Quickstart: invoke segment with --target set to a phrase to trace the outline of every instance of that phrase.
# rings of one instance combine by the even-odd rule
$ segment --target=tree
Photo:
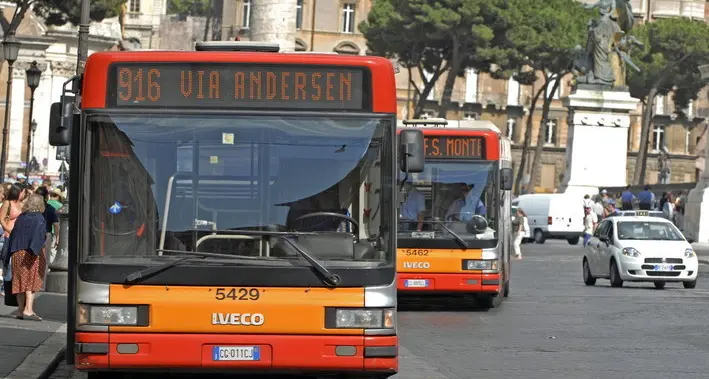
[[[10,28],[14,32],[24,16],[25,12],[29,9],[30,5],[34,5],[33,12],[44,19],[47,25],[55,25],[60,26],[69,23],[74,25],[78,25],[80,21],[81,0],[14,0],[18,6],[11,22],[11,27],[14,23],[14,29]],[[121,8],[128,0],[92,0],[91,5],[90,16],[92,21],[98,21],[119,15]],[[14,19],[19,19],[16,23]]]
[[[641,100],[643,109],[642,114],[640,142],[633,179],[634,184],[643,184],[645,179],[650,130],[655,107],[653,106],[658,95],[665,95],[674,91],[674,101],[676,109],[685,109],[689,102],[697,98],[697,93],[708,83],[700,77],[698,66],[709,61],[709,26],[701,21],[694,21],[684,18],[668,18],[638,26],[631,33],[644,44],[643,48],[631,52],[632,61],[640,68],[642,72],[628,71],[628,85],[632,96]]]
[[[541,155],[547,134],[546,122],[552,100],[566,74],[570,73],[577,55],[577,46],[584,45],[587,35],[587,22],[592,14],[579,3],[571,0],[510,0],[511,8],[514,9],[512,26],[508,34],[509,44],[517,54],[509,54],[510,59],[508,69],[513,69],[518,72],[526,72],[512,77],[522,84],[530,85],[541,78],[541,87],[536,89],[527,120],[522,154],[515,185],[515,192],[519,193],[520,186],[527,161],[527,157],[531,142],[533,111],[540,96],[542,100],[542,115],[536,143],[530,178],[534,180],[539,174]]]
[[[210,0],[168,0],[167,7],[167,14],[175,14],[182,17],[191,16],[195,16],[204,17],[208,15],[210,7]]]
[[[367,39],[367,46],[372,53],[396,60],[409,71],[410,84],[415,88],[417,98],[414,109],[415,117],[420,115],[428,97],[440,77],[447,72],[446,81],[439,111],[439,117],[446,117],[456,76],[462,76],[467,68],[474,68],[482,72],[489,72],[492,63],[505,63],[506,55],[510,52],[502,42],[506,39],[505,34],[509,26],[509,6],[506,0],[376,0],[366,20],[359,24],[359,29]],[[419,89],[411,74],[416,69],[423,82],[423,88]]]

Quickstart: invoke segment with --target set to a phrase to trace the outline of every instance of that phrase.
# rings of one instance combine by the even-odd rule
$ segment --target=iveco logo
[[[404,268],[410,268],[429,269],[430,267],[430,263],[428,262],[404,262],[403,265]]]
[[[212,325],[231,325],[254,326],[261,326],[264,322],[264,316],[259,313],[212,313]]]

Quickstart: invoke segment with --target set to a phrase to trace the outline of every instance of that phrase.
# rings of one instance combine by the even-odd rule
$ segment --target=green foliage
[[[577,54],[574,49],[578,46],[585,47],[588,31],[587,26],[589,20],[595,16],[593,12],[585,9],[577,0],[509,0],[513,10],[511,22],[512,26],[507,35],[509,47],[516,53],[510,55],[510,63],[513,69],[520,70],[526,65],[537,71],[541,71],[548,75],[565,73],[569,71]],[[518,76],[523,80],[520,84],[529,84],[530,76]]]
[[[176,14],[184,17],[187,16],[206,16],[208,13],[209,4],[209,0],[168,0],[167,5],[167,14]]]
[[[643,100],[654,87],[661,96],[674,91],[674,100],[677,109],[685,109],[688,105],[689,101],[697,98],[697,93],[707,84],[707,80],[702,80],[697,66],[709,63],[709,25],[701,21],[695,21],[684,18],[668,18],[659,20],[636,27],[631,33],[639,40],[645,44],[642,48],[637,48],[631,52],[631,58],[642,71],[628,70],[628,84],[632,95]]]
[[[45,20],[47,25],[55,25],[60,26],[69,23],[74,25],[78,25],[80,21],[81,0],[38,0],[34,2],[34,12]],[[120,13],[120,7],[128,1],[126,0],[92,0],[90,16],[92,21],[100,21],[106,18],[114,17]],[[29,0],[16,0],[15,2],[21,5],[23,3],[29,3]]]

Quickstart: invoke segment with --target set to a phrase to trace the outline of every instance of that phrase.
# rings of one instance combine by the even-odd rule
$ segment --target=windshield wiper
[[[287,237],[283,237],[283,240],[290,246],[303,258],[321,275],[324,283],[333,286],[337,286],[340,282],[341,279],[339,275],[331,273],[328,269],[323,266],[320,262],[313,257],[303,248],[298,244]]]
[[[445,223],[440,223],[440,226],[453,237],[454,240],[459,243],[462,247],[467,248],[469,247],[467,242],[460,236],[454,232],[447,226],[446,227]]]
[[[183,250],[174,250],[158,249],[155,251],[169,253],[190,255],[190,256],[167,262],[161,265],[150,267],[136,271],[130,274],[126,275],[125,280],[128,283],[132,284],[166,270],[177,266],[191,260],[210,258],[246,259],[251,258],[252,257],[243,257],[241,256],[237,257],[233,255],[225,254],[198,252]]]

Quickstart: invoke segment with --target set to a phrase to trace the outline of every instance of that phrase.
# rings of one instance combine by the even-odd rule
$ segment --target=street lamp
[[[31,132],[34,124],[36,129],[36,124],[33,119],[33,108],[35,97],[35,91],[39,85],[42,72],[38,67],[36,61],[33,61],[30,66],[26,71],[26,76],[27,84],[31,91],[30,107],[29,114],[29,120],[31,120],[29,124]],[[30,167],[30,157],[31,152],[30,149],[34,133],[28,133],[27,138],[27,142],[25,174],[29,179]]]
[[[32,136],[31,151],[31,157],[34,158],[34,146],[35,148],[34,142],[35,134],[37,127],[37,122],[33,119],[31,123],[31,132]]]
[[[13,69],[13,64],[18,58],[20,47],[20,43],[13,34],[10,34],[5,37],[2,43],[4,58],[8,63],[8,74],[6,94],[4,124],[2,134],[2,147],[0,159],[0,180],[5,181],[5,173],[7,153],[9,119],[10,101],[10,97],[12,85]]]

